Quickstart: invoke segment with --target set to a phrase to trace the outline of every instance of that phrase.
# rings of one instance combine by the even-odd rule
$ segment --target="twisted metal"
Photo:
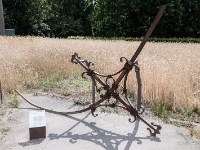
[[[158,23],[164,12],[167,6],[163,5],[160,9],[158,13],[150,27],[141,43],[136,51],[130,60],[130,62],[127,58],[123,57],[120,58],[120,61],[123,62],[123,58],[126,62],[123,68],[114,74],[104,75],[101,74],[96,72],[88,66],[84,65],[83,61],[78,55],[78,53],[74,53],[72,56],[71,62],[77,64],[79,64],[87,71],[82,74],[82,77],[85,73],[86,74],[91,77],[92,81],[95,83],[95,87],[99,93],[101,88],[98,88],[96,82],[98,82],[104,88],[102,88],[105,92],[106,93],[101,95],[101,99],[95,103],[91,105],[90,104],[91,111],[94,117],[98,116],[96,115],[98,114],[94,114],[96,108],[103,106],[110,107],[120,107],[126,110],[133,116],[134,120],[129,119],[130,122],[134,122],[138,119],[139,119],[145,123],[145,124],[150,127],[146,129],[149,130],[151,136],[156,136],[156,134],[160,134],[161,127],[160,125],[156,125],[152,123],[150,124],[143,119],[140,115],[144,112],[144,108],[142,105],[141,108],[134,108],[133,104],[132,104],[127,95],[127,90],[126,86],[127,80],[129,73],[135,65],[136,71],[139,71],[139,67],[137,63],[136,64],[136,59],[142,50],[148,39],[152,33]],[[122,96],[124,93],[125,97],[125,101],[116,90],[120,87],[119,83],[124,79],[124,83],[122,87],[123,91]],[[122,106],[116,105],[116,103],[110,103],[109,100],[112,97],[122,104]],[[119,75],[116,81],[115,79],[113,77],[117,75]],[[100,79],[100,77],[102,77],[106,79],[104,80]],[[100,104],[104,101],[106,101],[106,103],[104,104]],[[110,82],[107,81],[112,81]]]
[[[129,99],[127,93],[127,89],[126,85],[128,76],[130,71],[135,67],[136,73],[140,70],[138,65],[136,61],[136,59],[140,53],[151,34],[152,33],[163,14],[167,6],[163,5],[160,9],[158,13],[150,27],[141,43],[136,51],[130,60],[124,57],[121,57],[120,60],[121,62],[126,61],[123,68],[114,74],[104,75],[94,71],[90,66],[95,64],[91,63],[93,62],[89,62],[86,60],[81,60],[81,57],[78,56],[78,53],[74,53],[74,55],[72,55],[71,62],[76,64],[80,64],[86,71],[82,73],[82,78],[86,75],[90,76],[95,86],[97,92],[101,93],[101,89],[105,91],[105,94],[101,94],[100,96],[100,100],[97,101],[92,104],[87,108],[80,110],[72,112],[59,112],[51,110],[35,105],[27,100],[24,96],[17,91],[16,91],[20,96],[30,104],[40,109],[43,109],[49,112],[54,113],[65,115],[71,114],[80,113],[90,110],[95,118],[99,114],[95,114],[96,109],[103,106],[110,107],[115,108],[113,107],[118,107],[123,109],[127,111],[133,116],[133,120],[132,121],[130,117],[128,122],[134,122],[138,119],[142,121],[148,126],[147,130],[149,130],[151,136],[156,136],[156,134],[160,134],[160,131],[162,127],[153,123],[150,124],[146,121],[140,116],[144,111],[144,107],[139,105],[139,107],[135,108]],[[121,94],[117,91],[120,86],[124,90]],[[116,101],[115,103],[110,103],[110,101],[109,101],[112,96]],[[97,85],[97,81],[102,87],[98,88]],[[123,79],[123,86],[121,86],[120,83]],[[115,80],[114,76],[116,76],[119,75],[117,79]],[[121,105],[117,105],[117,102],[121,103]],[[123,100],[122,95],[124,95],[124,99]],[[104,82],[102,79],[100,78],[104,78]],[[138,84],[138,90],[140,86]],[[102,103],[105,101],[107,103]],[[137,78],[138,83],[139,79]]]
[[[124,66],[121,70],[116,73],[107,75],[99,74],[101,73],[96,72],[88,66],[87,66],[83,63],[88,61],[84,61],[80,59],[82,58],[78,56],[78,53],[74,53],[72,56],[71,62],[76,64],[80,64],[86,71],[82,74],[86,74],[91,77],[91,79],[95,82],[95,86],[99,94],[101,90],[97,86],[97,82],[102,85],[102,90],[104,90],[106,94],[101,94],[101,99],[95,103],[89,106],[93,116],[97,118],[98,114],[95,114],[96,109],[103,106],[110,107],[115,108],[113,107],[118,107],[123,109],[127,111],[133,116],[133,121],[130,117],[128,121],[132,123],[134,122],[138,119],[139,119],[149,126],[148,130],[149,130],[151,136],[156,136],[156,134],[160,134],[161,127],[160,125],[156,125],[152,123],[150,124],[148,123],[140,116],[145,110],[143,106],[141,106],[139,111],[136,107],[135,109],[133,105],[131,102],[128,97],[127,90],[127,81],[129,73],[132,69],[134,67],[136,67],[136,70],[140,70],[138,64],[135,62],[128,61],[128,59],[124,57],[119,58],[122,63],[125,58],[126,62]],[[124,73],[123,84],[123,86],[117,85],[116,84],[116,79],[113,77],[123,72]],[[112,97],[117,100],[116,101],[115,103],[110,103],[109,99],[111,98]],[[117,91],[119,87],[121,87],[123,91],[121,94]],[[123,105],[117,105],[117,102],[119,102]],[[122,99],[122,95],[124,95],[125,99],[126,100]],[[112,83],[107,81],[111,79]],[[104,102],[105,100],[105,103],[101,103]],[[92,63],[91,63],[91,64],[95,65]],[[101,79],[104,78],[104,80]]]

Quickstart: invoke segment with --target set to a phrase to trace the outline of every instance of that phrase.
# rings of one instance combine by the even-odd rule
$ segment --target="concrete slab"
[[[184,132],[183,128],[179,128],[172,125],[166,124],[152,116],[152,117],[145,114],[149,123],[153,121],[161,124],[162,126],[161,134],[156,137],[150,137],[146,126],[143,122],[137,121],[131,124],[128,120],[131,116],[124,115],[100,113],[97,117],[93,117],[89,112],[67,116],[59,115],[46,112],[46,132],[47,136],[45,139],[41,139],[29,140],[29,126],[28,119],[30,108],[34,108],[32,106],[25,102],[21,99],[20,108],[12,110],[12,117],[17,120],[10,121],[6,126],[10,126],[11,130],[0,142],[0,149],[9,149],[26,150],[30,149],[39,150],[43,149],[52,150],[114,150],[155,150],[159,149],[166,150],[196,150],[200,149],[200,142],[194,139],[189,136]],[[66,101],[60,101],[58,106],[58,100],[51,98],[51,99],[43,97],[38,98],[33,96],[31,100],[40,105],[56,110],[65,110],[68,105]],[[32,95],[24,95],[29,97],[30,99]]]

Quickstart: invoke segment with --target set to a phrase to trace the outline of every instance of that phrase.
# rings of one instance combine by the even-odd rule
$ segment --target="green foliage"
[[[87,35],[91,35],[91,25],[89,16],[92,12],[91,1],[83,0],[41,0],[30,0],[26,1],[16,0],[3,0],[4,10],[5,22],[6,28],[14,28],[17,35],[38,35],[43,36],[48,34],[46,33],[54,33],[56,37],[66,37],[70,35],[80,35],[84,34]]]
[[[198,1],[194,1],[186,0],[185,1],[179,0],[174,1],[168,0],[159,0],[155,1],[151,0],[147,1],[141,0],[131,0],[127,1],[119,0],[115,1],[113,0],[107,1],[101,0],[97,0],[97,5],[96,3],[95,10],[93,20],[93,24],[95,32],[95,36],[110,37],[120,37],[118,36],[127,37],[139,37],[143,36],[146,32],[158,11],[161,5],[166,4],[168,5],[167,9],[163,16],[163,17],[153,33],[152,36],[157,37],[168,37],[166,38],[175,37],[199,37],[200,31],[200,20],[194,18],[199,18],[200,12],[199,10],[200,4]]]
[[[21,81],[20,84],[25,90],[30,90],[28,91],[35,89],[40,89],[44,91],[49,91],[49,90],[53,91],[57,91],[59,93],[64,96],[69,96],[73,91],[77,93],[78,92],[85,94],[91,93],[92,82],[90,79],[86,78],[84,79],[80,77],[74,77],[62,78],[57,75],[58,74],[53,74],[49,76],[51,77],[41,78],[39,78],[33,81],[32,82],[31,84],[24,81]],[[34,94],[37,95],[37,93]]]
[[[32,89],[32,85],[28,83],[27,83],[23,80],[22,79],[19,83],[23,88],[27,90],[31,90]]]
[[[168,119],[168,113],[164,105],[158,104],[157,109],[156,107],[156,112],[159,117],[166,119]]]
[[[189,130],[190,134],[190,136],[194,136],[195,133],[194,128],[190,128]]]
[[[45,89],[51,89],[60,88],[61,86],[59,82],[55,80],[53,79],[55,78],[46,78],[48,79],[44,78],[39,78],[41,79],[38,79],[36,84],[35,87],[36,88],[43,89],[47,90]]]
[[[114,108],[110,107],[103,106],[103,108],[102,106],[100,111],[104,113],[119,113],[120,111],[118,107],[112,107]]]
[[[78,98],[74,101],[75,106],[76,105],[80,105],[83,106],[91,104],[90,103],[90,101],[88,99]]]
[[[0,111],[0,116],[3,116],[4,114],[4,112]]]
[[[11,128],[10,127],[6,127],[4,128],[3,128],[0,130],[2,134],[10,131]]]
[[[191,121],[194,120],[194,110],[191,108],[190,107],[187,111],[187,115],[186,116],[187,120]]]
[[[26,1],[16,0],[3,0],[4,11],[5,25],[6,28],[11,28],[15,29],[17,35],[44,35],[44,31],[45,32],[49,29],[48,25],[44,23],[43,8],[43,1],[39,0],[30,0]]]
[[[90,1],[84,0],[44,0],[43,2],[44,10],[43,8],[45,18],[44,22],[49,25],[50,30],[47,32],[55,34],[55,37],[65,37],[65,38],[71,35],[91,35],[91,25],[89,16],[91,13],[89,2]]]
[[[55,73],[51,75],[51,80],[54,81],[58,81],[59,79],[59,78],[58,74],[55,74]]]
[[[171,38],[161,38],[151,37],[153,38],[149,38],[148,41],[151,42],[163,42],[178,43],[200,43],[200,38],[175,38],[177,37]],[[68,39],[87,39],[102,40],[117,40],[132,41],[140,41],[144,38],[142,37],[138,38],[128,37],[99,37],[83,36],[69,36]]]
[[[105,107],[101,107],[101,112],[108,113],[112,113],[113,109],[112,111],[112,108],[108,107],[103,106]]]
[[[16,0],[3,0],[5,23],[6,28],[12,28],[16,29],[16,35],[38,35],[42,36],[47,35],[47,33],[53,34],[57,37],[80,36],[110,37],[143,37],[157,13],[161,5],[166,4],[168,5],[166,10],[158,25],[152,35],[154,37],[168,38],[175,37],[185,37],[200,38],[200,19],[198,19],[200,15],[200,5],[199,1],[181,0],[172,1],[170,0],[159,0],[155,1],[151,0],[146,1],[142,0],[131,0],[127,1],[123,0],[111,0],[107,1],[103,0],[30,0],[26,1]]]
[[[120,111],[118,107],[114,107],[113,109],[115,113],[119,113]]]
[[[69,96],[70,95],[67,91],[63,91],[62,94],[64,96]]]
[[[17,97],[17,93],[15,92],[13,93],[12,102],[12,106],[16,108],[19,106],[19,102]]]

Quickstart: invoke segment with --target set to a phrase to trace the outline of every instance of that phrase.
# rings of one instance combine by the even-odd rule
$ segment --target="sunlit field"
[[[0,37],[0,79],[2,83],[3,94],[12,93],[14,89],[20,88],[19,84],[23,82],[32,85],[34,85],[39,78],[47,78],[55,75],[61,78],[65,78],[69,76],[80,76],[83,70],[80,65],[71,64],[71,55],[76,52],[84,59],[94,62],[95,66],[94,67],[97,72],[108,74],[114,73],[123,67],[124,62],[120,62],[120,57],[124,56],[130,59],[136,50],[140,43],[140,42],[91,40],[54,39],[38,37]],[[140,68],[142,83],[142,92],[143,102],[151,105],[164,104],[176,111],[183,111],[190,108],[195,109],[200,109],[200,44],[184,43],[157,43],[147,42],[144,48],[138,58]],[[134,68],[129,75],[128,88],[130,92],[136,94],[137,92],[137,85]]]

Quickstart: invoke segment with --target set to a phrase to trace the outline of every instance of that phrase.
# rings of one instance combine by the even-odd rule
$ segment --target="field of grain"
[[[13,90],[19,88],[19,83],[24,82],[33,86],[38,78],[47,78],[55,75],[61,78],[76,75],[80,75],[83,70],[81,67],[70,62],[71,56],[75,51],[84,59],[94,62],[95,66],[94,67],[97,72],[108,74],[114,73],[123,67],[124,63],[120,62],[120,57],[124,56],[130,59],[136,50],[140,43],[141,42],[114,41],[92,40],[53,39],[38,37],[0,37],[0,79],[2,83],[3,93],[12,93]],[[200,109],[200,44],[184,43],[157,43],[147,42],[138,59],[141,70],[142,88],[142,92],[143,102],[153,105],[160,103],[166,105],[174,110],[185,110],[191,108],[196,109]],[[133,93],[136,93],[137,86],[134,69],[129,75],[128,86],[129,90]]]

